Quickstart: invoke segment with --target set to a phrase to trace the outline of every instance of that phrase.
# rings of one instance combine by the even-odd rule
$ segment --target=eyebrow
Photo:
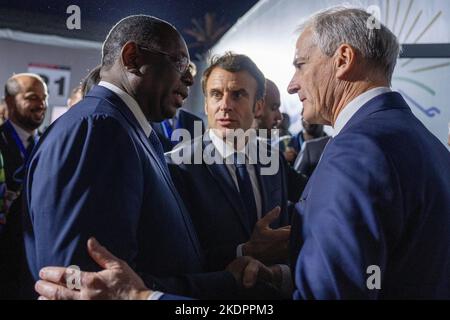
[[[299,61],[308,61],[308,57],[300,56],[296,57],[295,57],[293,61],[293,65],[295,66]]]
[[[33,92],[27,92],[23,95],[26,97],[34,96],[34,95],[38,96],[38,95],[37,93],[32,91]],[[47,98],[48,96],[48,94],[44,94],[44,98]]]

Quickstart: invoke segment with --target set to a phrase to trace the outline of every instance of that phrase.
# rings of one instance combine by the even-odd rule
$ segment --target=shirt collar
[[[25,130],[21,128],[21,127],[10,120],[10,122],[14,129],[16,131],[24,146],[27,146],[29,142],[28,139],[31,137],[29,136],[33,136],[33,137],[37,135],[37,129],[32,132],[34,133],[31,134]]]
[[[225,159],[233,155],[236,151],[231,143],[226,143],[222,138],[217,135],[216,134],[213,129],[210,129],[208,133],[211,140],[215,148],[224,159]],[[240,153],[245,153],[245,144],[240,150],[236,150]],[[247,143],[257,143],[257,139],[252,139]],[[251,134],[250,137],[252,137]]]
[[[106,88],[112,91],[118,95],[127,106],[133,114],[147,137],[149,137],[152,130],[152,128],[149,122],[146,118],[139,105],[135,99],[127,93],[118,87],[111,83],[104,81],[100,81],[98,85]]]
[[[387,87],[376,87],[365,92],[361,94],[348,103],[344,108],[339,114],[333,127],[334,129],[333,137],[337,136],[344,127],[353,116],[361,107],[372,99],[380,95],[391,91],[391,89]]]

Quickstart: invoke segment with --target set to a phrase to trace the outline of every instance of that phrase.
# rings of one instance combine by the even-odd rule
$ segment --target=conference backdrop
[[[390,0],[362,1],[347,1],[346,4],[361,7],[369,11],[392,30],[405,48],[409,45],[420,47],[421,56],[410,55],[399,59],[393,80],[393,89],[402,93],[417,117],[446,145],[450,128],[450,55],[449,51],[450,35],[450,0]],[[291,116],[291,131],[298,131],[301,127],[300,118],[301,104],[296,96],[288,95],[286,89],[294,71],[292,64],[297,36],[296,30],[301,22],[314,12],[332,6],[343,4],[343,1],[329,0],[261,0],[231,28],[211,51],[212,54],[220,54],[230,50],[234,52],[247,54],[258,64],[266,76],[276,82],[282,94],[282,109]],[[410,50],[405,50],[405,54]]]

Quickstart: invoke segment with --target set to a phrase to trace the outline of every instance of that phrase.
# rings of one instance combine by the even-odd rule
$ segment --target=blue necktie
[[[236,152],[234,155],[234,163],[236,167],[236,175],[238,183],[241,198],[244,204],[246,211],[247,216],[247,220],[249,224],[250,230],[253,230],[257,220],[257,209],[253,189],[249,174],[247,169],[246,164],[239,160]]]
[[[155,134],[155,130],[152,130],[149,137],[149,140],[151,144],[154,148],[158,157],[159,157],[166,169],[168,169],[165,159],[164,155],[164,151],[161,143],[156,133]]]

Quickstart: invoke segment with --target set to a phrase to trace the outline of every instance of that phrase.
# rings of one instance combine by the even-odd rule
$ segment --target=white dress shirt
[[[228,144],[221,138],[216,135],[213,130],[209,130],[209,136],[215,148],[219,153],[224,160],[224,163],[226,166],[238,191],[239,191],[238,181],[236,174],[236,169],[235,165],[231,163],[226,163],[233,161],[227,160],[234,155],[235,151],[234,146]],[[259,181],[256,173],[255,166],[247,163],[246,166],[251,181],[257,212],[257,219],[260,219],[262,215],[262,200],[260,190]],[[245,151],[245,146],[240,150],[237,151],[244,153]],[[256,143],[256,139],[255,141],[250,141],[247,143]]]
[[[27,149],[29,145],[29,139],[32,135],[34,138],[37,134],[37,129],[32,131],[34,132],[31,134],[25,130],[23,129],[12,121],[10,120],[11,125],[12,125],[20,139],[25,149]]]
[[[99,86],[102,86],[116,93],[127,106],[133,114],[147,137],[149,137],[152,130],[152,128],[149,122],[146,118],[142,110],[136,100],[127,93],[113,84],[105,81],[100,81]]]
[[[391,92],[391,89],[387,87],[376,87],[365,92],[361,94],[348,103],[339,114],[333,127],[334,129],[333,137],[337,136],[344,127],[357,111],[365,104],[372,99],[382,94],[386,93]]]

